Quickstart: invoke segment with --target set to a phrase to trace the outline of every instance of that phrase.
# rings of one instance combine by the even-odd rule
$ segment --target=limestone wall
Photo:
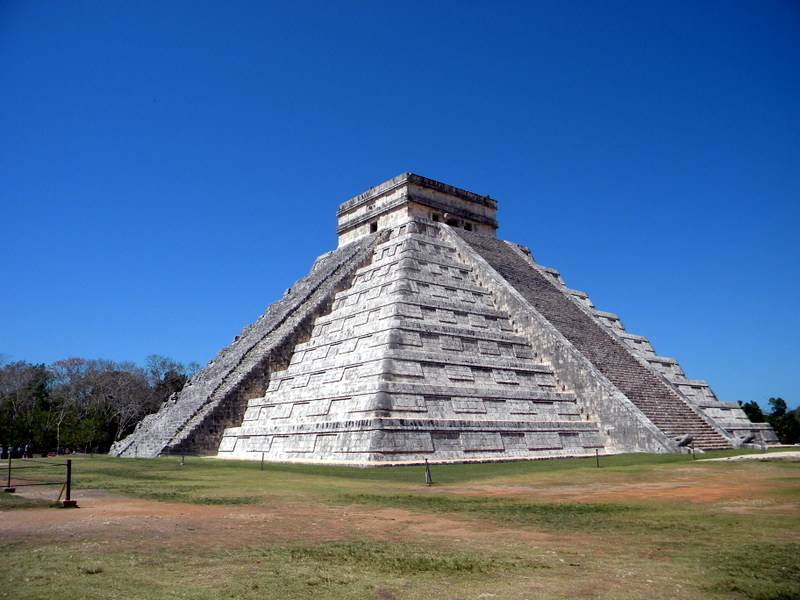
[[[573,392],[584,417],[598,423],[604,446],[611,452],[671,452],[676,450],[676,443],[668,438],[590,362],[516,290],[461,238],[449,229],[446,234],[452,238],[460,250],[459,255],[464,262],[472,264],[494,296],[510,314],[516,331],[528,338],[537,356],[554,370],[563,391]],[[531,266],[534,261],[528,256]]]
[[[375,247],[373,260],[358,270],[350,287],[337,293],[329,312],[316,318],[310,339],[296,346],[287,370],[274,374],[263,397],[250,399],[242,424],[226,429],[220,448],[220,457],[354,464],[365,465],[435,461],[496,460],[558,456],[593,455],[595,450],[605,451],[596,423],[580,415],[574,394],[559,390],[552,370],[534,359],[528,340],[512,331],[508,313],[498,308],[490,290],[479,285],[471,267],[457,260],[454,243],[441,237],[442,228],[429,221],[412,219],[393,228],[388,239]]]
[[[646,337],[628,332],[618,315],[597,309],[585,292],[568,289],[561,280],[560,276],[553,276],[569,294],[636,355],[664,378],[682,398],[696,410],[729,434],[738,444],[740,440],[752,438],[752,443],[778,443],[777,438],[769,425],[765,423],[752,423],[737,403],[719,401],[707,382],[688,379],[678,361],[674,358],[658,355],[650,341]],[[553,269],[547,269],[552,274],[558,273]]]
[[[262,394],[268,385],[270,371],[285,368],[295,344],[307,335],[314,318],[325,310],[337,290],[348,285],[348,280],[360,265],[371,258],[372,248],[381,239],[380,235],[368,237],[320,257],[308,275],[296,283],[282,299],[272,304],[254,324],[248,326],[202,370],[195,374],[182,391],[168,400],[156,414],[146,417],[132,434],[113,445],[111,455],[152,457],[169,450],[215,455],[224,428],[240,421],[248,398]]]

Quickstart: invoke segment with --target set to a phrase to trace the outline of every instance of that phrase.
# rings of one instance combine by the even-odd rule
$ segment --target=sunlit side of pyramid
[[[627,333],[615,315],[596,310],[586,294],[566,288],[557,271],[537,265],[526,248],[496,239],[496,201],[411,174],[403,174],[339,206],[339,249],[318,258],[311,272],[192,379],[189,385],[111,450],[115,455],[152,456],[171,451],[249,459],[370,465],[446,461],[526,459],[637,451],[674,453],[690,442],[694,448],[730,448],[748,443],[777,441],[768,424],[752,424],[735,403],[720,403],[704,381],[688,380],[675,359],[659,357],[645,338]]]

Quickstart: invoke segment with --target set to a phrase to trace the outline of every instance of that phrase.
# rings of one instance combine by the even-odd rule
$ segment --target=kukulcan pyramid
[[[538,265],[527,248],[497,239],[496,200],[406,172],[344,203],[338,209],[339,248],[318,258],[307,276],[298,282],[153,415],[144,418],[133,434],[113,446],[112,455],[150,457],[168,453],[185,453],[244,459],[366,465],[456,461],[530,459],[628,452],[678,452],[686,449],[715,449],[778,441],[768,425],[751,423],[736,403],[719,402],[705,381],[687,379],[676,359],[659,356],[645,337],[628,333],[616,315],[595,309],[587,294],[567,288],[556,270]]]

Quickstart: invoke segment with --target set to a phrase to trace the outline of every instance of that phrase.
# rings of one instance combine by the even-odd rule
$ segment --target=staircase
[[[460,230],[454,230],[563,335],[655,425],[669,438],[677,438],[688,434],[693,437],[692,446],[704,449],[716,449],[731,448],[731,443],[691,409],[685,401],[657,375],[636,359],[621,342],[608,332],[543,274],[504,242],[498,239],[473,234]]]
[[[263,393],[263,389],[253,392],[248,386],[254,377],[264,387],[268,381],[266,370],[275,356],[277,361],[291,349],[303,333],[301,324],[317,315],[344,282],[348,280],[363,262],[371,260],[374,246],[387,237],[386,232],[362,238],[320,257],[308,275],[295,283],[282,299],[272,304],[256,323],[246,327],[230,346],[221,350],[205,369],[198,372],[181,392],[168,400],[156,414],[146,416],[133,433],[111,447],[112,456],[153,457],[171,449],[202,454],[215,453],[224,428],[235,422],[241,422],[244,409],[248,395]]]

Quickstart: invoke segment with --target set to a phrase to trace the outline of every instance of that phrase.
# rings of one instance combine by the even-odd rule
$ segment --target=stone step
[[[543,316],[567,338],[581,353],[658,427],[668,436],[689,431],[697,432],[703,444],[730,447],[729,442],[712,428],[698,415],[663,381],[635,358],[628,348],[585,312],[547,277],[530,264],[504,242],[497,239],[468,233],[459,230],[458,234],[476,251]]]

